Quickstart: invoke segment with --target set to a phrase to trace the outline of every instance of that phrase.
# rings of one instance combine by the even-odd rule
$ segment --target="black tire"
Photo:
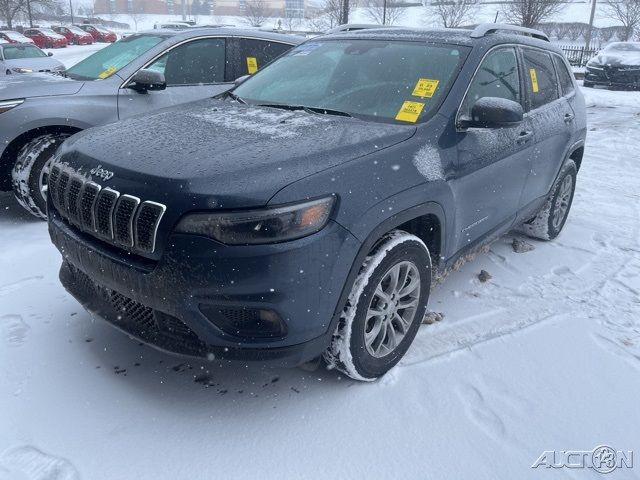
[[[565,164],[556,181],[547,200],[539,212],[531,219],[518,228],[519,231],[530,237],[542,240],[553,240],[560,234],[566,222],[571,208],[575,190],[577,175],[577,166],[571,159]],[[571,183],[570,187],[568,192],[565,190],[567,182]]]
[[[583,83],[583,87],[592,88],[594,87],[594,83],[590,81],[584,80]]]
[[[46,186],[47,178],[46,165],[53,157],[60,144],[70,135],[67,134],[46,134],[38,137],[30,141],[20,149],[12,171],[12,184],[15,198],[25,209],[38,218],[46,219],[46,195],[42,187]]]
[[[431,261],[428,248],[418,237],[399,230],[395,230],[385,235],[369,254],[359,272],[329,347],[324,354],[324,358],[328,365],[337,369],[353,379],[364,381],[372,381],[382,376],[398,363],[412,343],[425,316],[431,282]],[[400,293],[415,282],[419,287],[418,292],[411,290],[413,297],[398,295],[387,304],[380,305],[377,291],[395,268],[411,268],[412,276],[407,272],[404,277],[404,282],[396,282],[400,287]],[[398,314],[368,316],[369,309],[373,307],[380,311],[386,310],[387,305]],[[379,346],[390,338],[397,339],[396,334],[403,334],[392,349]],[[408,309],[399,308],[398,303],[403,299],[415,303],[415,307]],[[405,327],[398,324],[404,314],[413,309],[413,315],[407,315]],[[372,345],[365,341],[365,334],[375,337]],[[382,334],[373,334],[372,320],[376,325],[383,324],[375,330]],[[380,339],[378,345],[380,351],[372,352],[376,339]],[[387,316],[394,319],[387,321]],[[390,334],[389,328],[394,329]],[[402,278],[401,274],[396,278]]]

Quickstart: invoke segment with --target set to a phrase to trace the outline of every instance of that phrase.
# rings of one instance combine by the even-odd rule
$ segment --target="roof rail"
[[[524,27],[507,24],[487,23],[476,26],[471,34],[471,38],[481,38],[487,35],[501,31],[508,31],[518,33],[549,42],[548,36],[541,31]]]
[[[369,29],[386,28],[392,28],[387,25],[371,24],[343,24],[324,32],[328,34],[333,33],[354,31],[361,30]]]

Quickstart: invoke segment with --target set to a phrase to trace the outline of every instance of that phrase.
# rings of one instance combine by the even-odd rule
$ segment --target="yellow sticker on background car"
[[[110,66],[99,74],[97,78],[104,79],[112,75],[116,71],[116,67],[112,66]]]
[[[248,72],[249,74],[253,74],[258,71],[258,65],[256,57],[246,57],[247,66]]]
[[[530,76],[532,85],[532,90],[535,94],[536,93],[540,90],[539,89],[537,78],[537,73],[535,69],[536,68],[530,68],[529,71]]]
[[[416,122],[425,105],[424,103],[409,101],[405,101],[395,117],[396,120],[409,122],[414,123]]]
[[[412,93],[413,96],[431,98],[434,94],[439,84],[439,80],[430,79],[424,78],[420,78],[417,83]]]

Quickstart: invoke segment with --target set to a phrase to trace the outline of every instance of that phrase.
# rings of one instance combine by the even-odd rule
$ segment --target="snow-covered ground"
[[[62,258],[48,240],[46,225],[24,213],[8,195],[0,199],[0,480],[65,480],[262,478],[409,479],[442,478],[459,479],[598,478],[594,470],[530,468],[545,450],[590,450],[601,444],[636,453],[632,469],[622,468],[606,477],[614,479],[640,478],[640,409],[640,161],[640,93],[587,90],[589,135],[573,209],[563,234],[553,243],[525,240],[536,248],[526,253],[514,253],[510,234],[448,277],[432,294],[430,308],[445,315],[443,321],[423,327],[405,359],[380,382],[361,384],[327,371],[279,370],[252,365],[191,361],[163,354],[137,343],[99,320],[94,320],[60,286],[56,274]],[[476,277],[483,268],[493,277],[484,284]]]
[[[110,44],[104,43],[95,43],[91,45],[72,45],[64,48],[54,49],[47,49],[44,51],[53,53],[53,58],[54,58],[62,62],[66,68],[69,68],[82,60],[88,56]]]

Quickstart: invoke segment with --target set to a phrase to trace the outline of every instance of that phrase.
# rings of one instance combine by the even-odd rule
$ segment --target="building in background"
[[[283,17],[281,16],[302,18],[304,16],[307,0],[94,0],[94,13],[98,15],[121,14],[156,14],[179,15],[185,14],[188,19],[202,15],[241,16],[245,14],[248,3],[259,4],[264,9],[266,16]]]

